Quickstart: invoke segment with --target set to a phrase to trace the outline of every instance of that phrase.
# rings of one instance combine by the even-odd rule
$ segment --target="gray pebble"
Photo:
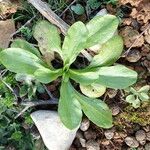
[[[127,137],[125,138],[125,142],[129,147],[133,148],[137,148],[139,146],[139,142],[133,137]]]

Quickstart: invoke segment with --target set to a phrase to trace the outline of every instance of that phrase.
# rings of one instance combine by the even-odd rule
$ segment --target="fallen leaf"
[[[13,20],[10,19],[5,21],[0,21],[0,48],[7,48],[9,45],[9,43],[11,39],[10,35],[11,37],[11,33],[12,35],[15,31],[15,25]]]
[[[0,0],[0,18],[4,19],[11,14],[16,12],[19,5],[19,1],[17,0]]]
[[[141,47],[144,43],[144,38],[142,34],[140,37],[140,33],[136,30],[134,30],[131,26],[127,26],[123,28],[122,28],[120,32],[121,36],[122,35],[124,42],[124,43],[127,48],[131,47],[131,46],[132,45],[132,48],[133,47]],[[132,44],[134,43],[134,44],[133,46]]]

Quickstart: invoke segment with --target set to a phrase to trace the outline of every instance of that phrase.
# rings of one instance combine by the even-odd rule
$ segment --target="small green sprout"
[[[140,107],[140,106],[142,102],[146,102],[150,101],[149,93],[148,93],[150,89],[150,86],[148,85],[146,85],[142,87],[138,90],[135,90],[137,89],[131,87],[126,90],[126,92],[130,93],[129,94],[126,98],[126,101],[131,104],[134,108],[136,108]]]

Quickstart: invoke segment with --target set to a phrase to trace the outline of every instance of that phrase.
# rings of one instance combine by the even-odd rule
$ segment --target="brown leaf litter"
[[[11,39],[11,33],[12,35],[15,31],[15,25],[13,20],[10,19],[5,21],[0,21],[0,48],[7,48]]]

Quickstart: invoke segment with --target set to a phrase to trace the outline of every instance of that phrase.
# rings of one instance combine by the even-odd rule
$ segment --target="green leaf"
[[[74,62],[79,53],[85,48],[85,43],[87,38],[88,32],[85,26],[82,22],[78,21],[79,22],[74,23],[69,29],[65,38],[64,41],[62,48],[63,58],[65,66],[66,64],[70,65],[73,61]]]
[[[131,85],[135,83],[137,79],[137,73],[134,71],[122,65],[115,65],[117,66],[106,67],[102,67],[98,70],[99,78],[96,82],[97,83],[98,83],[107,87],[111,88],[122,89],[126,88]]]
[[[5,67],[11,71],[17,73],[28,74],[33,75],[33,74],[38,68],[42,68],[45,65],[43,61],[38,58],[37,56],[30,52],[19,48],[9,48],[7,49],[6,49],[1,52],[0,53],[0,60]]]
[[[138,96],[135,100],[136,101],[133,101],[132,105],[135,109],[136,108],[140,107],[140,103],[141,105],[139,98],[138,100]]]
[[[93,84],[88,85],[84,85],[80,84],[80,88],[82,93],[87,96],[92,98],[96,98],[102,96],[106,91],[106,87],[99,84],[91,83]]]
[[[101,127],[105,128],[109,128],[112,127],[112,115],[111,111],[106,104],[102,101],[98,99],[89,98],[82,95],[77,92],[76,91],[78,98],[78,99],[85,114],[89,119],[90,120],[98,126]]]
[[[74,80],[78,83],[86,85],[88,85],[95,82],[99,77],[98,73],[96,72],[94,72],[89,70],[83,71],[85,70],[75,70],[69,69],[69,74],[70,78]]]
[[[99,54],[94,56],[89,66],[87,67],[90,68],[95,67],[106,66],[114,64],[120,56],[122,52],[123,48],[123,41],[121,37],[119,36],[115,36],[113,37],[106,42],[100,49],[100,50]]]
[[[32,97],[35,96],[36,90],[38,88],[34,85],[33,85],[29,87],[28,90],[28,98],[30,101]]]
[[[24,74],[18,73],[18,75],[17,73],[15,77],[16,81],[23,82],[24,82],[28,85],[31,85],[33,80],[35,80],[35,77],[32,75]]]
[[[28,87],[29,89],[28,85],[24,84],[24,85],[20,87],[19,95],[20,97],[24,97],[28,92]]]
[[[51,57],[50,59],[54,57],[54,53],[52,52],[58,52],[62,57],[61,45],[61,41],[59,33],[57,27],[56,27],[48,22],[49,21],[39,21],[36,25],[34,29],[34,34],[33,32],[34,37],[38,42],[39,48],[44,57],[48,56]]]
[[[86,48],[92,47],[93,46],[97,44],[103,44],[109,40],[114,34],[118,26],[119,22],[119,21],[115,16],[111,15],[105,15],[103,16],[97,16],[92,19],[86,26],[89,32],[88,37],[86,44]]]
[[[137,90],[132,87],[130,87],[130,92],[135,95],[139,95],[138,94]]]
[[[91,8],[91,9],[95,9],[96,10],[102,3],[97,0],[87,0],[87,6]]]
[[[62,75],[62,69],[52,70],[45,68],[41,68],[37,70],[36,70],[34,74],[35,78],[39,81],[46,84],[51,82],[56,79],[60,76]]]
[[[129,94],[126,98],[126,102],[131,103],[131,104],[136,100],[134,95],[132,93],[130,96]]]
[[[76,97],[75,94],[74,90],[71,84],[69,83],[71,82],[62,82],[61,88],[60,91],[60,98],[58,107],[58,111],[60,118],[63,123],[67,128],[72,129],[76,128],[80,124],[82,116],[81,106]]]
[[[143,101],[148,101],[150,98],[148,94],[144,93],[140,93],[139,96],[139,98]]]
[[[37,91],[41,94],[45,93],[45,89],[43,85],[44,84],[39,83],[41,82],[36,82],[35,85],[36,83]]]
[[[13,41],[11,45],[11,48],[20,48],[28,51],[34,54],[40,58],[41,56],[40,52],[37,50],[39,49],[37,49],[31,44],[24,40],[21,39],[17,39]]]
[[[141,92],[148,93],[149,89],[150,91],[150,86],[148,85],[146,85],[141,88],[140,89],[138,92]]]
[[[13,132],[10,138],[11,139],[15,140],[16,141],[20,141],[23,135],[21,131],[16,131],[14,132]]]
[[[73,5],[72,4],[71,9],[75,14],[80,15],[84,14],[85,11],[83,6],[80,4],[75,4],[77,5]]]

